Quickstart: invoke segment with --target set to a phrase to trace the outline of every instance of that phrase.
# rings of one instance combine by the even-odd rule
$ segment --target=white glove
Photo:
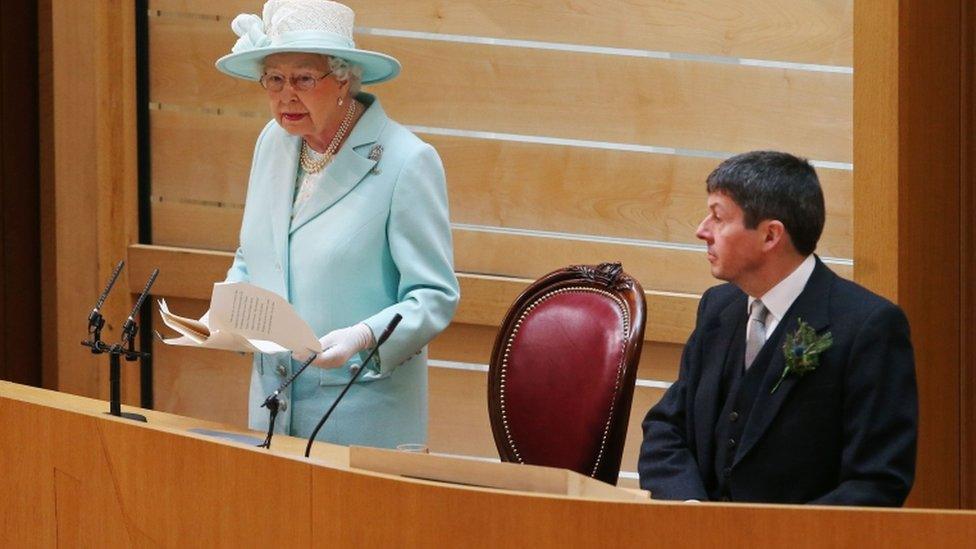
[[[353,326],[331,331],[319,340],[323,350],[313,361],[311,365],[326,368],[338,368],[345,364],[353,355],[370,347],[373,343],[373,337],[371,329],[362,322]],[[307,359],[309,354],[304,354],[301,360]],[[296,360],[301,359],[296,355]]]

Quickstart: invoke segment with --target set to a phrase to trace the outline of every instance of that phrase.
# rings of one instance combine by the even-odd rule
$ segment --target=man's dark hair
[[[753,229],[763,220],[778,220],[782,222],[796,250],[805,256],[813,252],[822,233],[825,220],[824,198],[816,172],[807,160],[799,158],[787,153],[771,151],[754,151],[734,156],[722,162],[707,178],[706,185],[708,193],[718,192],[726,194],[744,211],[744,223],[746,228]]]

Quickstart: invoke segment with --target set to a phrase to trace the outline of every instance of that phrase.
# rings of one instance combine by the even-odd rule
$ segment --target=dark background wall
[[[40,342],[40,279],[38,123],[38,77],[37,4],[30,0],[4,0],[0,5],[0,378],[39,386],[41,379]]]

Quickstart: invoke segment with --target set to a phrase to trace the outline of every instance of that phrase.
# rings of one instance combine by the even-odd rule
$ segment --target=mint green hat
[[[232,22],[231,27],[239,37],[230,54],[221,57],[216,63],[216,69],[231,76],[254,81],[259,80],[263,72],[263,61],[266,56],[277,53],[293,52],[322,54],[341,58],[362,68],[362,83],[367,85],[393,79],[400,72],[401,64],[394,58],[384,54],[356,48],[353,38],[354,11],[342,4],[327,0],[269,0],[264,6],[263,19],[253,14],[240,14]]]

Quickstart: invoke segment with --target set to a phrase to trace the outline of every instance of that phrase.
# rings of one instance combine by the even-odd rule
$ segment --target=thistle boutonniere
[[[819,364],[819,356],[832,345],[832,334],[827,332],[819,336],[812,327],[801,319],[798,319],[798,326],[795,332],[786,336],[782,349],[785,357],[785,368],[780,378],[769,393],[774,393],[786,377],[792,374],[802,376],[815,370]]]

